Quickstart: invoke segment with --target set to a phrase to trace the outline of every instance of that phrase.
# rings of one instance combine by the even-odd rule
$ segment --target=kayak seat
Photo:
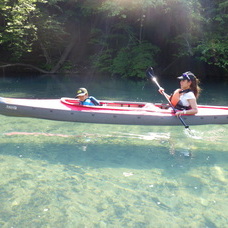
[[[143,109],[147,109],[156,110],[154,111],[159,110],[161,109],[159,108],[153,104],[151,103],[146,103],[143,108]]]

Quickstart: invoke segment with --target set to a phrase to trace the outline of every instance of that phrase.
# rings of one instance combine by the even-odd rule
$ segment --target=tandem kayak
[[[100,101],[101,106],[88,106],[80,105],[78,99],[71,98],[51,99],[30,99],[8,98],[0,97],[0,114],[8,116],[37,118],[61,121],[79,122],[86,123],[111,124],[134,125],[161,125],[165,126],[172,125],[181,125],[180,121],[174,114],[173,110],[163,109],[163,104],[157,104],[141,102],[121,101]],[[222,106],[218,106],[198,105],[198,113],[195,115],[182,115],[182,118],[187,124],[192,125],[219,124],[228,124],[228,107]]]

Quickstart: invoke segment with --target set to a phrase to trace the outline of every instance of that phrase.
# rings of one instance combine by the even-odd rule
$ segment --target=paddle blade
[[[146,71],[146,75],[148,79],[153,79],[155,76],[154,71],[152,67],[149,67]]]

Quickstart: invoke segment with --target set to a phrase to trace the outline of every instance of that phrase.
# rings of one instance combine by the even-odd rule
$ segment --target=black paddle
[[[154,82],[155,82],[155,83],[158,87],[159,89],[163,89],[162,88],[157,81],[157,80],[155,76],[154,71],[152,67],[150,67],[146,70],[146,74],[148,78]],[[164,95],[172,109],[173,109],[173,110],[175,114],[177,110],[175,108],[170,101],[168,95],[164,92],[161,93]],[[179,119],[184,126],[185,128],[190,130],[189,127],[184,121],[181,116],[178,116]]]

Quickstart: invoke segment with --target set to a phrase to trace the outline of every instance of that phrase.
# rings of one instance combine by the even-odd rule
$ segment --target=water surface
[[[141,126],[107,125],[72,123],[26,118],[20,118],[0,116],[1,125],[0,152],[1,169],[0,190],[0,226],[5,228],[12,227],[70,227],[163,227],[227,227],[228,221],[228,198],[227,194],[228,180],[228,145],[227,141],[228,125],[220,125],[191,126],[194,136],[185,131],[183,126]],[[55,76],[29,77],[0,78],[0,96],[9,97],[46,98],[73,97],[78,87],[84,86],[89,89],[90,93],[99,99],[146,101],[160,102],[164,100],[155,86],[145,82],[137,83],[121,80],[107,79],[99,80],[93,77],[59,77]],[[210,85],[206,84],[199,102],[203,104],[212,104],[227,105],[227,96],[224,92],[227,86],[219,84]],[[177,84],[163,81],[162,84],[170,93]]]

